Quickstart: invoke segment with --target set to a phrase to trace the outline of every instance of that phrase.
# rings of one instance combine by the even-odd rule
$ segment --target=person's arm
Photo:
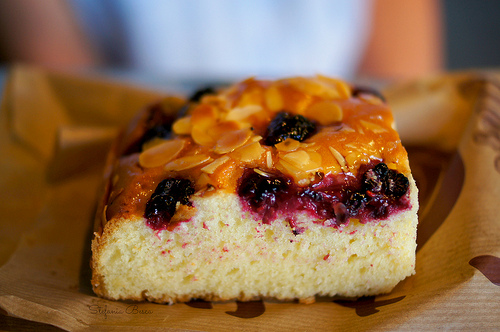
[[[100,62],[97,56],[90,46],[79,27],[71,9],[66,0],[0,0],[0,46],[3,57],[8,61],[19,61],[57,68],[91,66]]]
[[[360,76],[375,78],[394,80],[409,79],[428,74],[438,72],[443,69],[443,32],[441,10],[439,1],[433,0],[375,0],[371,36],[360,67]]]

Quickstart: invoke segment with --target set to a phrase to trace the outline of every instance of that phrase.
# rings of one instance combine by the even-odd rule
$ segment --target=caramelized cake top
[[[158,184],[165,179],[190,179],[195,193],[202,195],[221,190],[241,194],[241,177],[247,177],[249,168],[263,178],[284,178],[299,193],[312,186],[322,186],[326,178],[358,179],[352,185],[360,185],[367,170],[379,163],[384,163],[391,170],[406,175],[410,173],[407,154],[395,129],[391,112],[381,96],[373,91],[353,87],[340,80],[318,75],[312,78],[296,77],[273,81],[251,78],[217,92],[211,91],[196,95],[180,109],[180,116],[174,119],[171,114],[166,115],[161,105],[156,105],[142,121],[150,123],[135,125],[144,128],[137,151],[120,152],[108,202],[107,219],[118,214],[144,214],[145,206]]]

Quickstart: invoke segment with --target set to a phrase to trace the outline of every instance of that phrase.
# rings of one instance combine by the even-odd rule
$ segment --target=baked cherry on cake
[[[395,129],[391,111],[381,96],[368,89],[356,88],[340,80],[318,75],[314,77],[295,77],[271,81],[252,78],[219,90],[207,89],[186,100],[171,96],[141,112],[112,148],[106,170],[106,184],[96,220],[92,251],[93,287],[96,294],[109,299],[124,299],[172,303],[193,299],[246,301],[259,299],[298,300],[305,303],[314,302],[315,296],[367,296],[390,292],[397,283],[414,273],[418,201],[416,185],[411,173],[406,152]]]

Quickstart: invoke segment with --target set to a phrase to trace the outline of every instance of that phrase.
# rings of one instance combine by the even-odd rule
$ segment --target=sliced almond
[[[196,191],[203,189],[209,189],[213,187],[213,183],[208,173],[201,173],[197,180],[196,181]]]
[[[272,177],[272,174],[266,172],[257,168],[252,169],[258,174],[265,177]]]
[[[232,109],[227,113],[226,118],[227,121],[239,121],[243,120],[256,113],[261,111],[262,107],[259,105],[246,105],[248,106],[241,107],[237,107]]]
[[[273,85],[266,89],[264,97],[266,105],[270,111],[279,111],[283,109],[284,107],[284,103],[283,98],[277,86]]]
[[[216,140],[226,133],[236,131],[243,128],[238,121],[224,121],[219,123],[218,123],[212,127],[207,130],[207,134]]]
[[[329,145],[329,149],[341,167],[342,170],[346,171],[346,161],[342,154],[337,150],[334,148],[330,146]]]
[[[249,162],[260,159],[265,150],[260,144],[259,142],[254,142],[241,147],[240,148],[233,152],[232,157],[233,157],[238,160],[245,162]]]
[[[188,134],[190,134],[191,130],[191,118],[190,116],[186,116],[178,119],[173,123],[172,128],[173,132],[179,135]]]
[[[320,170],[322,166],[322,158],[320,153],[313,151],[308,151],[309,157],[310,157],[310,161],[306,169],[307,172],[315,172]]]
[[[336,98],[347,99],[351,97],[351,89],[347,83],[341,80],[321,75],[317,75],[316,77],[322,82],[327,83],[330,88],[332,94],[332,98]]]
[[[361,93],[358,98],[370,104],[375,105],[381,105],[385,103],[378,97],[371,94],[365,93]]]
[[[202,171],[209,174],[213,174],[217,168],[223,164],[230,159],[228,155],[227,157],[226,155],[216,159],[211,163],[203,167],[201,170]]]
[[[294,151],[300,147],[301,145],[302,144],[298,141],[291,138],[287,138],[286,140],[279,143],[274,146],[280,151]]]
[[[337,103],[333,101],[321,101],[316,103],[315,103],[308,107],[306,111],[306,117],[317,121],[322,125],[329,125],[336,122],[342,121],[343,116],[343,112],[341,107]]]
[[[189,169],[203,164],[208,162],[212,160],[210,156],[202,154],[192,155],[176,159],[170,162],[165,166],[165,170],[170,171],[179,171]]]
[[[154,146],[146,150],[139,155],[139,162],[142,167],[148,168],[157,167],[166,164],[175,158],[181,152],[185,145],[186,141],[182,139],[177,139],[175,140],[168,140]]]
[[[343,123],[340,129],[340,131],[347,132],[355,132],[355,130],[351,127],[348,125],[344,123]]]
[[[244,145],[252,135],[252,131],[248,129],[240,129],[242,130],[233,131],[225,133],[217,142],[213,152],[220,154],[228,153]]]
[[[191,136],[196,143],[203,146],[210,146],[214,145],[216,141],[213,136],[208,133],[208,129],[207,128],[199,127],[193,127],[191,132]]]
[[[201,104],[194,109],[191,118],[191,135],[194,141],[199,144],[205,146],[209,146],[215,144],[215,139],[208,133],[209,129],[214,127],[217,122],[217,118],[218,114],[216,109],[209,105]]]
[[[364,128],[369,130],[375,133],[382,133],[387,132],[387,129],[379,125],[372,122],[367,121],[363,120],[360,120],[360,122]]]
[[[345,158],[346,161],[349,166],[354,166],[360,161],[361,157],[361,156],[354,152],[347,154]]]
[[[297,89],[298,90],[308,95],[319,96],[324,90],[324,86],[319,82],[315,80],[302,77],[297,77],[289,79],[290,85]]]
[[[267,151],[266,154],[266,164],[269,169],[273,167],[273,160],[271,151]]]
[[[279,157],[282,159],[296,167],[300,169],[301,169],[310,162],[310,157],[309,155],[306,151],[302,150],[298,150],[300,151],[296,151],[285,154]]]
[[[243,94],[238,102],[238,107],[242,107],[250,105],[261,105],[262,103],[262,94],[260,89],[251,89],[244,92],[246,93]]]
[[[320,154],[313,151],[308,151],[301,150],[289,153],[279,156],[280,160],[291,165],[300,172],[310,173],[319,170],[321,167],[321,161],[322,159]]]
[[[249,140],[249,142],[258,142],[262,140],[263,138],[263,137],[259,135],[256,135],[252,136]]]

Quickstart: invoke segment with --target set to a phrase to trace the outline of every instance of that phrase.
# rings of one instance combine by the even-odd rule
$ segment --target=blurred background
[[[364,79],[391,81],[405,80],[445,71],[475,68],[494,68],[500,64],[500,1],[490,0],[258,0],[250,1],[214,0],[1,0],[0,5],[0,65],[5,69],[12,63],[27,63],[60,69],[88,70],[145,79],[151,81],[231,81],[250,76],[278,76],[323,74],[342,77],[349,80]]]

